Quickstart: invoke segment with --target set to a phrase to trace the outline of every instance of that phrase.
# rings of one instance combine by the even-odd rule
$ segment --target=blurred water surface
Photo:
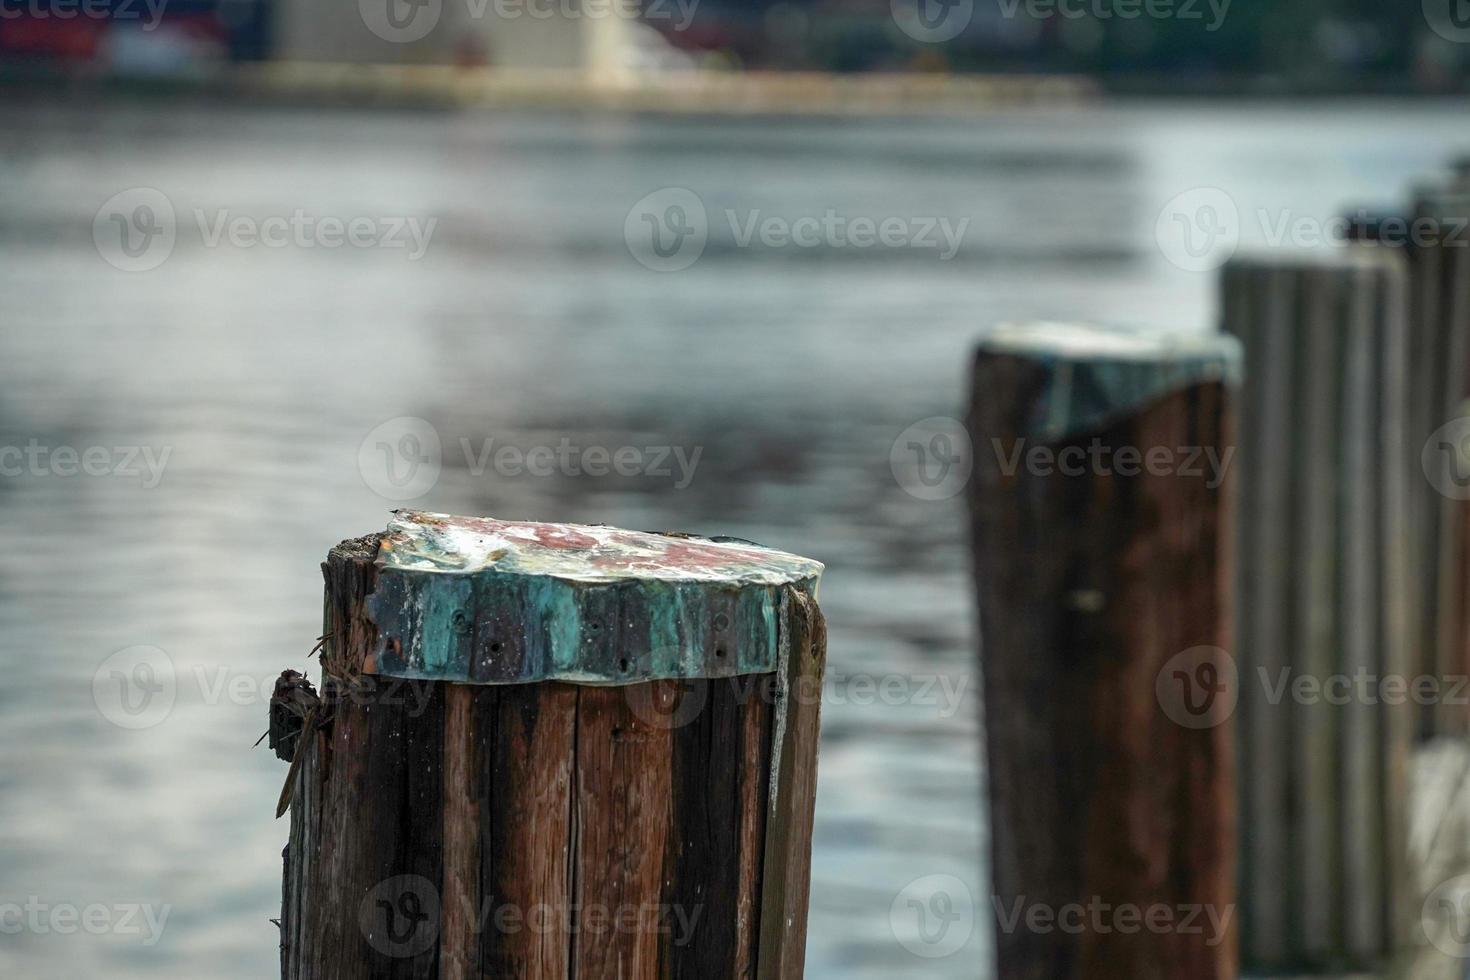
[[[1212,278],[1170,265],[1154,243],[1165,202],[1196,187],[1223,187],[1240,208],[1326,219],[1344,202],[1388,202],[1453,152],[1462,110],[1451,106],[1156,106],[1006,114],[967,120],[737,120],[23,102],[0,110],[0,446],[147,447],[170,453],[159,485],[126,476],[0,476],[0,638],[6,673],[0,717],[0,901],[170,905],[161,939],[47,932],[0,936],[0,975],[259,978],[274,973],[283,825],[270,818],[286,767],[252,744],[266,726],[265,690],[283,666],[303,667],[321,621],[317,563],[335,541],[383,526],[391,506],[359,472],[359,448],[375,426],[403,415],[429,420],[445,445],[443,475],[415,507],[738,535],[825,560],[832,691],[824,710],[809,963],[812,977],[983,976],[989,956],[977,677],[961,498],[927,502],[904,491],[889,468],[894,438],[918,419],[961,413],[969,345],[992,322],[1022,318],[1083,318],[1199,330],[1212,320]],[[906,248],[740,248],[724,225],[724,210],[794,219],[806,215],[969,219],[954,259]],[[207,247],[192,215],[290,216],[298,207],[318,216],[438,219],[422,259],[389,248]],[[700,448],[695,478],[476,474],[458,446],[555,446],[564,435],[579,445]],[[633,203],[670,185],[695,191],[710,213],[710,245],[691,268],[661,275],[636,263],[622,237]],[[93,247],[93,218],[106,198],[139,185],[162,190],[181,218],[169,259],[147,273],[115,270]],[[166,650],[179,678],[176,706],[160,724],[134,731],[111,724],[94,701],[93,674],[110,654],[142,643]],[[891,907],[910,881],[950,873],[969,885],[980,920],[960,953],[922,959],[896,940]],[[874,696],[863,678],[912,678],[908,698]]]

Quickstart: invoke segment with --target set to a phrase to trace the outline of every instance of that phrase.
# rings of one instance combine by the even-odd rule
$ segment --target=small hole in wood
[[[626,672],[630,669],[630,662],[625,658],[618,660],[619,671]]]
[[[499,641],[491,643],[489,648],[492,653],[499,653],[502,649],[502,645]]]
[[[724,648],[717,647],[715,650],[715,656],[718,658],[724,658],[726,654]]]

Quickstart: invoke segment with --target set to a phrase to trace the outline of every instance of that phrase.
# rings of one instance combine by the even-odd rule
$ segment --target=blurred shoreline
[[[260,62],[221,66],[198,74],[163,78],[49,70],[0,69],[0,92],[97,96],[206,97],[251,103],[649,112],[653,113],[741,115],[795,114],[804,115],[969,114],[1019,106],[1052,105],[1073,106],[1097,99],[1098,85],[1080,76],[888,73],[874,74],[811,72],[711,72],[649,73],[611,79],[580,70],[303,62]]]
[[[196,74],[161,77],[0,65],[0,91],[7,97],[202,99],[278,105],[626,112],[684,115],[794,115],[798,116],[977,115],[1017,108],[1040,107],[1074,108],[1105,102],[1155,102],[1179,99],[1270,101],[1287,94],[1329,102],[1426,98],[1411,87],[1312,88],[1293,81],[1267,78],[1236,82],[1213,79],[1193,85],[1176,79],[1101,79],[1078,75],[1006,74],[777,72],[773,71],[648,73],[612,79],[573,69],[538,70],[437,65],[346,64],[310,62],[258,62],[216,66]],[[1466,93],[1441,93],[1436,101],[1465,102]]]

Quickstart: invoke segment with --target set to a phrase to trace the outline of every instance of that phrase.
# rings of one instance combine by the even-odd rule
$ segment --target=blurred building
[[[294,0],[278,7],[274,56],[282,60],[357,63],[419,64],[486,64],[498,67],[534,69],[585,69],[601,74],[617,74],[628,60],[624,55],[640,25],[625,15],[609,12],[613,5],[602,3],[596,16],[583,11],[579,0]]]

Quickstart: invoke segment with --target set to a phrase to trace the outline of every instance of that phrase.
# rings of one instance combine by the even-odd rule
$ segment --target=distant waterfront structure
[[[282,61],[358,64],[464,64],[516,69],[580,70],[609,81],[658,61],[659,48],[676,57],[656,31],[642,23],[629,3],[575,0],[321,0],[313,3],[283,3],[277,7],[275,58]]]

